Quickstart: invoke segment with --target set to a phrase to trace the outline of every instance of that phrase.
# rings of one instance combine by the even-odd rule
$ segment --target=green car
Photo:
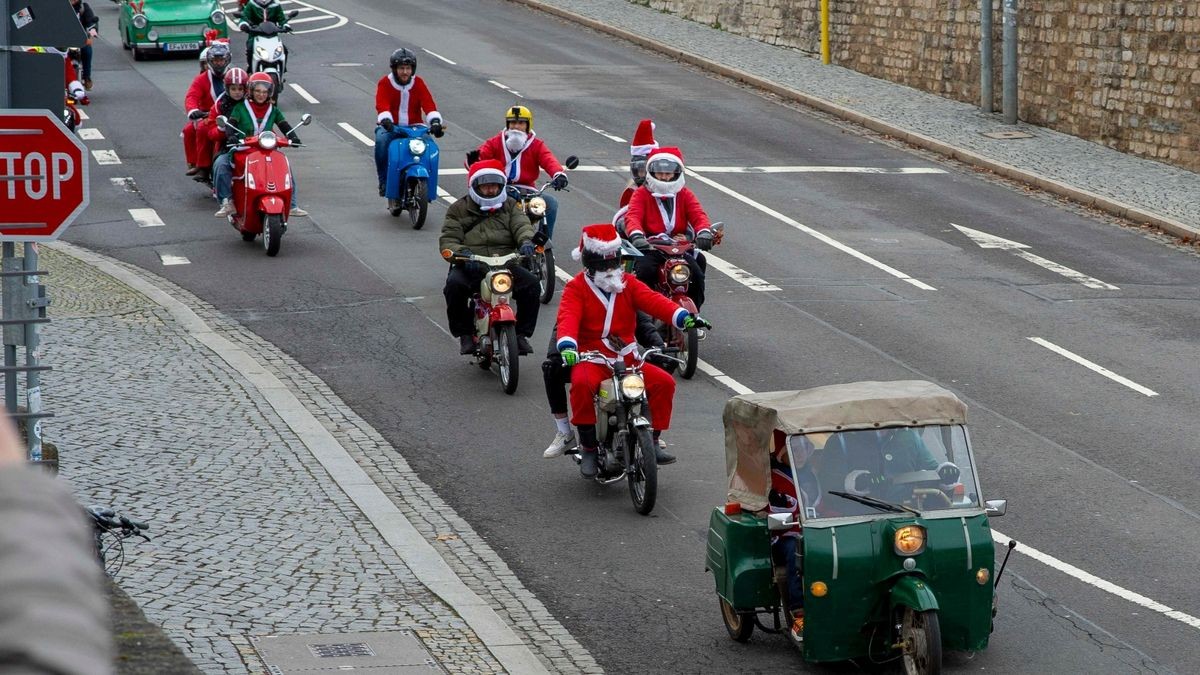
[[[228,34],[226,15],[217,0],[122,0],[118,24],[124,49],[132,49],[135,60],[142,60],[152,53],[200,52],[206,45],[206,31],[215,30],[218,38],[227,38]]]

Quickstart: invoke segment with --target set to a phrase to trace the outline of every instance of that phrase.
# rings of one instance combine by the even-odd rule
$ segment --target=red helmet
[[[257,84],[263,83],[267,86],[268,96],[273,92],[274,83],[270,75],[264,72],[257,72],[250,76],[247,82],[247,89],[252,92]]]
[[[239,67],[232,67],[226,71],[223,78],[225,86],[236,85],[246,86],[249,76],[247,72]]]

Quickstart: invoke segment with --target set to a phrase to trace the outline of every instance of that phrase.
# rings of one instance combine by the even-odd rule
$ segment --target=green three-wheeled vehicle
[[[728,401],[723,415],[728,475],[728,503],[710,515],[706,567],[713,572],[725,627],[735,640],[748,641],[754,628],[790,634],[807,662],[851,661],[878,663],[901,659],[907,673],[938,673],[944,650],[979,651],[987,646],[995,614],[995,551],[988,517],[1005,513],[1004,500],[984,502],[965,424],[966,406],[951,392],[925,381],[857,382],[805,390],[741,395]]]

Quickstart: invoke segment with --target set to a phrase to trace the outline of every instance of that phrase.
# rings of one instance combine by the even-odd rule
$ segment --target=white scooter
[[[250,39],[254,39],[254,47],[249,65],[250,73],[267,72],[274,82],[273,99],[276,102],[284,87],[287,58],[287,50],[282,40],[282,33],[292,32],[292,27],[284,25],[282,28],[272,21],[264,21],[258,25],[244,29]],[[288,19],[294,18],[299,12],[294,10],[288,13]]]

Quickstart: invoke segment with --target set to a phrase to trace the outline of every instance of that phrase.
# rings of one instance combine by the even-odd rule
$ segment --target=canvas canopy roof
[[[757,511],[765,508],[770,484],[770,451],[773,432],[777,429],[787,435],[904,426],[951,425],[966,423],[966,405],[951,392],[928,381],[908,380],[888,382],[868,381],[819,387],[805,390],[753,393],[734,397],[727,402],[723,415],[730,500],[740,502],[744,508]]]

